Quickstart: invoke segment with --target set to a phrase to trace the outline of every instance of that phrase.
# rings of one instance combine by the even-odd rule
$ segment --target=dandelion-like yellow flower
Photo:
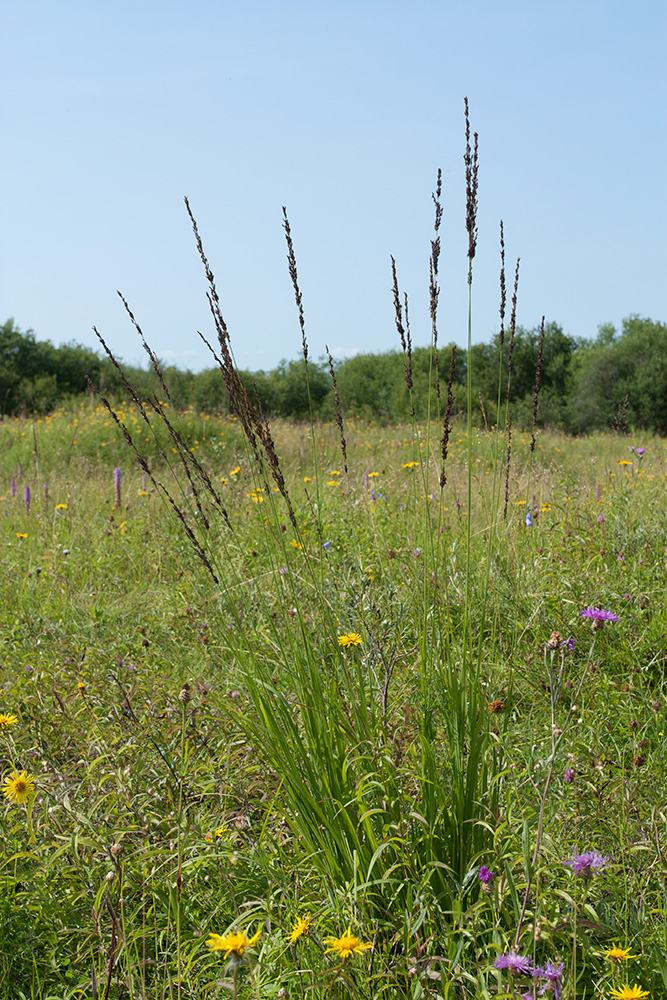
[[[241,471],[241,467],[237,466],[235,469],[231,470],[230,475],[235,476],[237,476]]]
[[[0,729],[11,728],[15,725],[18,720],[16,716],[9,714],[0,714]]]
[[[308,915],[307,917],[299,918],[293,925],[291,933],[288,939],[288,943],[291,945],[295,943],[300,936],[308,935],[310,927],[311,919]]]
[[[225,959],[232,955],[233,959],[238,960],[242,959],[245,950],[254,946],[261,935],[261,927],[252,938],[248,938],[246,931],[231,932],[223,936],[211,933],[205,945],[214,951],[223,951]]]
[[[55,509],[58,510],[63,510],[67,509],[67,504],[63,503],[58,503],[60,504],[57,504]]]
[[[412,462],[404,463],[401,468],[407,469],[414,468],[412,467],[416,467],[420,464],[419,463],[418,461],[410,461]]]
[[[337,480],[330,480],[325,484],[328,486],[337,486],[341,483]]]
[[[312,481],[311,477],[309,477],[305,476],[303,481],[306,483],[310,483]]]
[[[80,680],[77,684],[77,687],[80,692],[83,693],[86,691],[86,686],[84,682]]]
[[[630,959],[634,959],[638,957],[630,954],[630,949],[621,949],[618,945],[614,945],[613,947],[605,952],[605,957],[613,960],[616,962],[626,961]]]
[[[325,950],[325,954],[335,952],[341,959],[345,960],[350,957],[353,953],[361,954],[366,950],[372,947],[371,943],[365,943],[351,933],[351,927],[349,926],[345,934],[338,938],[331,938],[325,939],[325,944],[330,946]]]
[[[14,802],[19,805],[23,804],[35,795],[34,782],[34,777],[30,775],[25,771],[18,772],[14,771],[4,778],[3,787],[3,793],[7,799]]]
[[[637,983],[633,986],[621,986],[619,990],[612,989],[609,995],[617,1000],[643,1000],[643,998],[650,997],[650,992],[643,990]]]
[[[16,537],[19,539],[27,538],[27,533],[24,533],[16,532]]]
[[[346,633],[338,637],[338,642],[339,646],[344,647],[357,646],[362,643],[362,636],[357,633]]]

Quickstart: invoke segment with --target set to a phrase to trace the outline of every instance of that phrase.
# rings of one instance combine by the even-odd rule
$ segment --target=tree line
[[[536,374],[540,362],[537,423],[577,434],[621,426],[667,434],[667,325],[634,315],[624,320],[620,330],[609,324],[601,325],[594,340],[569,337],[556,322],[545,325],[544,330],[517,328],[512,340],[507,334],[471,348],[473,404],[478,422],[496,423],[510,404],[514,426],[530,426],[533,417]],[[438,347],[437,357],[432,348],[415,348],[409,357],[400,351],[358,355],[340,362],[335,369],[336,386],[343,414],[384,422],[408,420],[413,410],[418,419],[444,411],[451,364],[451,392],[454,413],[466,410],[468,352],[457,347],[452,363],[451,345]],[[109,397],[118,400],[124,393],[119,373],[108,358],[74,342],[57,347],[47,341],[38,341],[31,330],[22,332],[11,319],[0,326],[0,415],[46,414],[66,400],[90,392],[87,376]],[[316,418],[331,419],[334,414],[334,391],[328,362],[305,362],[301,359],[282,362],[271,371],[239,372],[246,386],[266,414],[305,420],[311,411]],[[229,405],[224,383],[217,368],[195,373],[167,365],[162,370],[174,407],[209,412],[228,413]],[[141,395],[164,395],[154,371],[123,365],[127,377]]]

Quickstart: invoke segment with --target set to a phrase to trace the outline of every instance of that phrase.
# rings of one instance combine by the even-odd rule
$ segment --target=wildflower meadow
[[[1,421],[0,505],[2,681],[1,740],[0,997],[36,1000],[199,1000],[231,998],[621,998],[667,997],[665,602],[667,442],[626,428],[582,437],[513,426],[505,388],[512,371],[499,344],[498,424],[479,424],[451,407],[452,356],[433,362],[430,417],[384,426],[353,420],[270,421],[237,375],[214,277],[192,218],[208,285],[220,369],[231,417],[172,407],[167,382],[149,399],[127,382],[124,398],[106,398],[103,388],[48,415]],[[468,131],[465,158],[470,316],[474,317],[473,267],[476,247],[477,143]],[[398,265],[392,261],[396,325],[411,389],[411,336]],[[285,215],[288,259],[307,374],[307,329],[292,233]],[[432,336],[437,346],[440,179],[430,269]],[[517,299],[507,317],[503,245],[500,319],[511,344]],[[533,416],[539,406],[538,365]]]

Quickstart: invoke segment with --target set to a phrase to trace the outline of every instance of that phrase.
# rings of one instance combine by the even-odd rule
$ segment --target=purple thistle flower
[[[486,865],[481,865],[479,872],[479,878],[480,882],[486,885],[494,879],[496,873],[492,872]]]
[[[645,449],[642,447],[638,447],[633,450],[635,450],[635,454],[639,456],[641,458],[645,453]]]
[[[580,617],[585,618],[589,618],[593,620],[593,628],[598,629],[602,628],[605,622],[618,622],[619,616],[612,612],[599,608],[589,607],[580,612]]]
[[[114,502],[115,508],[119,508],[121,505],[121,470],[119,466],[114,469]]]
[[[24,501],[27,513],[31,512],[30,511],[30,489],[27,483],[24,490]]]
[[[534,978],[541,978],[547,981],[544,984],[538,991],[538,995],[541,996],[548,992],[553,996],[554,1000],[561,1000],[563,990],[562,985],[562,976],[564,964],[561,960],[557,966],[550,960],[542,967],[536,967],[533,971]]]
[[[603,855],[596,851],[588,851],[580,854],[573,852],[572,859],[564,864],[571,867],[575,875],[580,876],[586,880],[590,880],[595,872],[603,869],[610,862],[611,858]]]
[[[575,773],[572,768],[568,768],[564,773],[563,778],[564,782],[568,784],[572,783],[574,781]]]
[[[492,966],[497,969],[507,969],[510,975],[516,976],[521,975],[531,975],[533,970],[531,960],[527,957],[514,952],[510,952],[505,955],[498,956]]]

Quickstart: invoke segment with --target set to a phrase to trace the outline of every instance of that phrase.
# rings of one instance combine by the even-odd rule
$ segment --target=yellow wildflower
[[[325,944],[330,946],[325,950],[325,954],[335,952],[341,959],[345,960],[350,957],[353,953],[361,954],[363,951],[372,947],[371,943],[364,943],[358,938],[351,934],[351,927],[349,926],[345,934],[338,938],[331,938],[325,939]]]
[[[298,939],[300,937],[309,933],[311,919],[308,915],[307,917],[299,918],[294,924],[290,935],[287,942],[291,945],[295,943]]]
[[[360,645],[363,641],[361,635],[357,633],[346,633],[338,637],[338,644],[343,647],[347,647]]]
[[[638,984],[631,987],[629,985],[621,986],[620,989],[612,989],[609,995],[617,1000],[643,1000],[643,998],[649,997],[650,993],[640,988]]]
[[[637,956],[633,956],[629,953],[631,949],[621,949],[618,945],[614,945],[613,947],[605,952],[605,958],[609,958],[617,962],[624,961],[637,958]]]
[[[224,951],[224,957],[227,958],[231,955],[235,961],[241,961],[245,950],[254,946],[261,935],[261,927],[252,938],[248,938],[246,931],[235,932],[231,932],[225,935],[219,935],[211,933],[205,945],[214,951]]]
[[[10,728],[14,726],[18,720],[16,716],[9,714],[0,714],[0,729]]]
[[[3,793],[5,797],[19,805],[23,804],[35,795],[34,786],[34,777],[30,775],[25,771],[18,772],[14,771],[5,778],[3,784]]]

